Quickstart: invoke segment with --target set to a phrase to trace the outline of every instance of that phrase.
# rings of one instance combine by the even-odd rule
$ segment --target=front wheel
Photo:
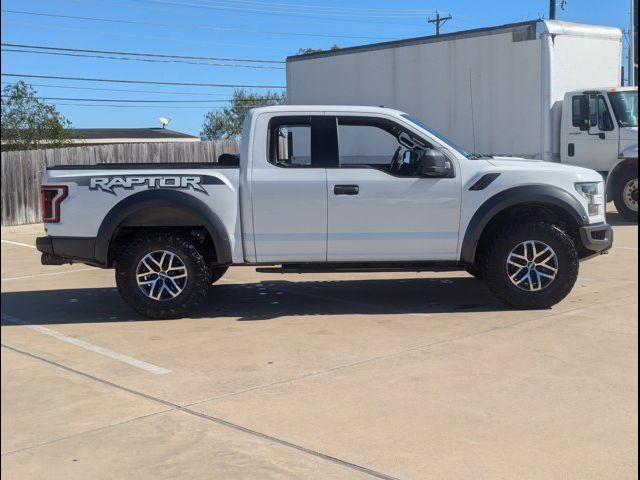
[[[140,314],[150,318],[161,319],[182,317],[197,306],[207,294],[210,278],[210,270],[201,254],[192,242],[181,236],[163,233],[142,235],[129,244],[117,261],[116,270],[116,282],[118,290],[127,304]]]
[[[627,167],[618,177],[615,182],[614,189],[614,203],[618,212],[625,220],[633,222],[638,220],[638,174],[637,167]]]
[[[551,307],[565,298],[571,291],[577,279],[579,267],[579,256],[575,245],[569,236],[553,225],[541,222],[515,225],[494,238],[483,257],[482,268],[483,277],[492,293],[502,301],[516,308],[540,309]]]

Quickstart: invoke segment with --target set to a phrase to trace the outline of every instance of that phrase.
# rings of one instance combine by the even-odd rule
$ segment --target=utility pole
[[[557,0],[550,0],[549,9],[549,19],[552,20],[556,20],[556,14]],[[567,4],[567,0],[561,0],[560,3],[561,9],[564,10]]]
[[[436,26],[436,36],[440,35],[440,28],[441,24],[444,25],[448,19],[449,20],[453,18],[451,14],[449,14],[445,17],[441,17],[439,12],[437,10],[435,19],[430,18],[428,19],[428,23],[434,23]]]
[[[637,40],[637,14],[638,0],[630,0],[630,20],[628,62],[628,85],[633,86],[637,85],[637,74],[638,70],[637,55],[637,47],[638,49]]]

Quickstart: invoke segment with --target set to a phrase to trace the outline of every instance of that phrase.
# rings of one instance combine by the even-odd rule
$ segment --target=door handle
[[[337,195],[357,195],[359,192],[359,186],[357,185],[335,185],[334,188],[334,194]]]

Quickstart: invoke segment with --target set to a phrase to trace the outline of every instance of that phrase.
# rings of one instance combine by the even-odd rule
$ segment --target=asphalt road
[[[2,228],[2,474],[11,479],[140,479],[144,478],[235,479],[388,479],[613,479],[637,477],[638,229],[613,215],[616,239],[612,253],[583,263],[575,290],[564,302],[547,311],[512,311],[497,302],[482,283],[462,273],[299,275],[258,274],[251,268],[232,268],[191,319],[150,321],[131,312],[116,293],[113,272],[81,266],[43,267],[32,245],[42,226]]]

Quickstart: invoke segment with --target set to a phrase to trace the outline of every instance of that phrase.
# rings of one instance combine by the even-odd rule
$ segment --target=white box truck
[[[622,32],[616,28],[576,24],[557,21],[538,20],[475,30],[353,47],[323,52],[287,57],[287,94],[289,104],[312,104],[382,105],[405,111],[427,123],[466,150],[497,156],[512,156],[573,164],[595,169],[607,179],[607,199],[615,201],[618,211],[628,219],[637,220],[638,204],[637,159],[637,89],[620,87],[621,77]]]

